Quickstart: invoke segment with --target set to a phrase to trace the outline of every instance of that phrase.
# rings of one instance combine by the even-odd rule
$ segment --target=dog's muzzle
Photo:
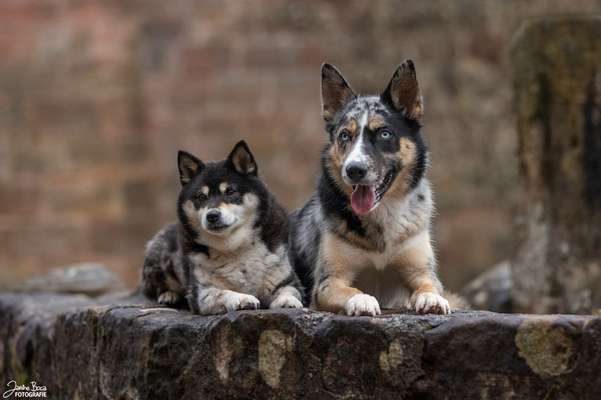
[[[229,225],[223,223],[222,219],[222,215],[221,211],[217,208],[213,209],[209,209],[205,215],[205,225],[207,230],[214,231],[218,231],[224,229]]]
[[[368,171],[367,165],[357,162],[352,162],[347,165],[345,169],[347,177],[352,184],[357,184],[361,183],[366,176]]]

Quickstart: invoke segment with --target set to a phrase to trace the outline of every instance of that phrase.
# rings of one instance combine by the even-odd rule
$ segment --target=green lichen
[[[382,370],[387,374],[396,369],[400,365],[401,365],[404,359],[404,354],[402,346],[398,340],[393,340],[389,345],[388,351],[381,351],[379,358],[379,365]]]
[[[294,346],[293,338],[278,330],[266,330],[260,335],[258,346],[259,355],[258,364],[259,371],[265,382],[272,388],[277,388],[280,383],[280,377],[282,369],[286,361],[287,354],[293,350]]]
[[[542,377],[550,377],[562,375],[570,370],[573,351],[573,340],[558,326],[553,325],[554,319],[547,317],[532,317],[522,322],[515,337],[515,342],[519,350],[520,356],[524,358],[530,368],[537,374]]]

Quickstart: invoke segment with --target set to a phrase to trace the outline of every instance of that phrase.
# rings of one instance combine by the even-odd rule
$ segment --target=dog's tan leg
[[[342,240],[326,233],[320,249],[320,259],[314,275],[315,281],[312,304],[316,309],[338,313],[343,311],[348,315],[380,315],[380,308],[377,300],[372,296],[363,293],[358,289],[351,286],[357,272],[358,258]]]
[[[404,244],[402,249],[392,264],[402,275],[406,284],[412,292],[411,300],[411,306],[419,313],[450,314],[449,302],[442,295],[442,286],[436,274],[436,265],[428,231],[423,232],[411,238]]]
[[[314,307],[320,310],[333,312],[336,313],[343,311],[347,302],[354,296],[363,293],[359,290],[349,286],[349,282],[345,279],[338,277],[327,276],[315,289],[314,294]]]

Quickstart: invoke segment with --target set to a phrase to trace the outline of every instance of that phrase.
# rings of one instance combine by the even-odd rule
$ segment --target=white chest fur
[[[369,216],[372,221],[382,227],[382,239],[385,244],[384,251],[380,252],[375,251],[371,252],[362,250],[346,243],[345,252],[349,252],[356,273],[353,285],[364,292],[375,296],[379,301],[382,307],[393,308],[407,306],[411,292],[403,286],[403,266],[399,264],[406,253],[416,251],[422,252],[425,258],[433,257],[430,242],[430,220],[433,206],[431,192],[428,182],[424,181],[411,193],[403,199],[384,199],[380,205]]]
[[[281,278],[277,272],[282,270],[282,264],[288,264],[287,256],[283,247],[278,248],[275,252],[271,252],[262,242],[258,241],[251,245],[234,252],[220,253],[210,250],[210,258],[201,253],[189,256],[194,266],[194,274],[199,282],[222,288],[260,296],[262,290],[266,287],[266,283],[271,280]]]
[[[412,247],[415,242],[423,241],[425,236],[429,236],[430,220],[433,206],[430,186],[427,180],[423,180],[417,188],[404,198],[400,199],[389,199],[385,197],[370,217],[376,223],[382,228],[382,234],[385,247],[383,252],[372,252],[368,253],[374,267],[379,270],[383,270],[391,260],[406,249]]]

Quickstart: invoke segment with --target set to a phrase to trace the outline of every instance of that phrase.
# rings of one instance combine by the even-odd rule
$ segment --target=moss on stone
[[[553,325],[553,318],[547,317],[531,317],[522,322],[516,334],[515,341],[518,348],[520,356],[524,358],[531,369],[540,376],[544,377],[559,376],[569,371],[571,367],[571,362],[573,354],[573,340],[559,327]]]

